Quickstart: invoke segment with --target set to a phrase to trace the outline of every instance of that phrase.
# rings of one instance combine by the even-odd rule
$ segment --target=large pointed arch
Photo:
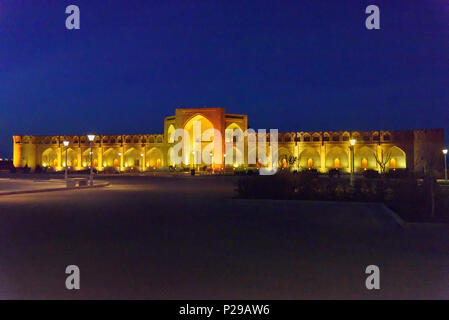
[[[389,159],[386,163],[386,168],[391,169],[401,169],[406,168],[406,153],[400,148],[396,146],[393,146],[388,149],[387,149],[385,153],[385,157],[388,157]]]
[[[66,165],[70,168],[78,166],[78,158],[77,153],[74,149],[70,148],[66,149],[65,149],[62,155],[63,159],[63,166],[67,166]],[[67,162],[66,164],[66,160],[67,158]]]
[[[338,169],[345,169],[349,168],[349,163],[348,154],[343,148],[336,146],[331,148],[330,148],[326,155],[325,165],[327,169],[337,168]]]
[[[56,150],[53,148],[48,148],[42,152],[42,165],[45,167],[58,167],[58,158]]]
[[[211,121],[203,115],[197,113],[185,122],[184,129],[189,135],[189,139],[185,138],[183,139],[184,143],[184,153],[185,159],[182,160],[186,164],[192,164],[196,162],[202,163],[201,154],[197,152],[195,155],[193,152],[199,149],[203,150],[205,146],[206,146],[214,140],[214,136],[212,134],[210,141],[203,141],[202,136],[205,130],[214,129],[214,127]],[[199,136],[194,142],[194,124],[195,120],[199,122],[201,126],[201,131]]]
[[[164,166],[164,160],[163,153],[160,148],[154,147],[147,151],[146,156],[146,162],[148,167],[155,169]]]
[[[284,147],[280,147],[278,150],[278,166],[282,168],[286,168],[290,166],[289,161],[291,155],[292,155],[290,151],[286,148]]]
[[[141,165],[142,158],[140,152],[135,148],[133,147],[129,149],[124,153],[124,166],[128,168],[134,168],[139,169]]]
[[[376,150],[377,149],[366,146],[362,146],[361,148],[355,148],[354,157],[354,167],[356,171],[359,170],[375,169],[377,168],[377,164],[375,154]]]
[[[84,167],[90,167],[91,158],[90,153],[91,149],[89,148],[87,148],[82,154],[82,161],[81,165]],[[98,153],[96,148],[93,148],[92,151],[92,162],[94,167],[98,167]]]
[[[167,139],[168,143],[174,143],[174,137],[172,137],[173,132],[175,132],[175,128],[173,124],[170,124],[167,131]]]
[[[120,153],[119,149],[113,148],[108,148],[103,154],[103,166],[106,167],[112,167],[119,168],[120,166],[120,157],[119,153]]]
[[[241,130],[243,134],[243,131],[239,125],[234,122],[230,124],[226,127],[226,130]],[[231,142],[234,140],[231,140],[231,136],[229,136],[229,137],[225,135],[225,142]]]
[[[319,152],[314,148],[307,148],[301,152],[299,156],[298,163],[300,168],[305,169],[320,168],[321,164],[321,160]]]

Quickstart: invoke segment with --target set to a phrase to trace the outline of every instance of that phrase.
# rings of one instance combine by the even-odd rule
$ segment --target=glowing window
[[[397,166],[396,162],[396,158],[395,160],[394,158],[390,160],[390,168],[392,169],[396,169]]]
[[[361,161],[361,166],[363,169],[367,169],[368,165],[368,160],[365,158],[364,157]]]
[[[337,157],[335,160],[334,158],[334,168],[339,169],[340,167],[340,161]]]
[[[307,162],[307,166],[308,168],[312,168],[313,166],[313,159],[309,158]]]
[[[282,168],[286,168],[288,166],[287,161],[285,158],[282,160]]]

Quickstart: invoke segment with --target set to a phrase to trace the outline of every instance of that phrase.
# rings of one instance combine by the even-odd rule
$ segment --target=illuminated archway
[[[162,151],[158,148],[154,147],[147,151],[146,159],[146,163],[147,167],[153,168],[157,168],[162,166],[163,164],[163,155]]]
[[[65,150],[64,151],[62,155],[63,161],[63,165],[65,168],[66,164],[69,168],[75,167],[78,165],[77,156],[77,152],[72,149],[73,148],[69,148]],[[66,161],[66,157],[67,159],[67,164]],[[67,152],[67,156],[66,154]]]
[[[365,146],[364,146],[360,148],[355,147],[354,160],[354,167],[356,171],[359,169],[363,170],[370,169],[376,169],[377,165],[376,159],[375,156],[376,149]]]
[[[226,130],[242,130],[240,126],[235,123],[232,123],[226,127]],[[227,137],[225,134],[225,142],[231,142],[234,140],[230,137]]]
[[[57,167],[58,165],[57,155],[56,151],[52,148],[47,148],[42,154],[42,163],[43,167]]]
[[[330,169],[333,168],[339,168],[343,169],[345,168],[349,168],[349,165],[348,154],[343,148],[339,147],[335,146],[337,147],[333,147],[327,152],[326,157],[325,164],[326,168]]]
[[[209,129],[214,129],[214,127],[210,120],[202,115],[196,115],[186,122],[184,126],[184,130],[189,133],[190,141],[184,138],[184,146],[185,158],[183,162],[186,164],[192,164],[196,162],[200,165],[202,165],[204,159],[201,159],[201,155],[197,153],[195,155],[193,152],[199,149],[204,150],[204,148],[214,140],[213,134],[209,140],[202,138],[203,132]],[[194,142],[194,124],[195,120],[199,122],[201,131]]]
[[[89,148],[85,150],[82,155],[82,161],[81,165],[84,167],[90,167],[91,156],[90,155],[90,148]],[[98,155],[97,150],[93,148],[92,153],[92,158],[93,166],[96,167],[98,166]]]
[[[140,169],[142,158],[139,152],[134,148],[131,148],[127,150],[124,155],[124,164],[125,168],[131,167],[129,168],[135,168]]]
[[[283,147],[282,147],[278,149],[278,155],[279,167],[283,168],[287,168],[289,165],[289,160],[291,156],[291,154],[289,150]]]
[[[389,157],[390,161],[386,164],[386,167],[390,169],[401,169],[406,168],[406,155],[404,151],[398,147],[394,146],[390,148],[385,152],[384,153],[384,157]]]
[[[320,155],[316,149],[310,148],[306,149],[300,153],[298,161],[300,167],[303,168],[309,168],[307,169],[315,168],[320,166]]]
[[[172,139],[172,134],[175,130],[175,128],[171,123],[167,131],[167,139],[168,143],[174,143],[174,136]]]
[[[103,155],[103,166],[106,167],[113,167],[117,168],[120,167],[120,158],[119,151],[116,149],[110,148],[104,152]]]

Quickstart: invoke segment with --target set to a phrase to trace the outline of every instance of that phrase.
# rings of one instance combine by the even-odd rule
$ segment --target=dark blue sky
[[[0,0],[0,156],[12,156],[12,134],[155,133],[162,132],[164,116],[171,115],[177,107],[223,106],[231,113],[249,114],[249,125],[255,128],[277,128],[282,131],[305,130],[445,128],[448,142],[449,120],[449,0],[385,1],[336,0],[256,1],[202,1],[48,0]],[[71,31],[65,29],[65,6],[76,3],[81,9],[81,30]],[[381,31],[365,30],[365,7],[370,4],[379,5],[381,12]]]

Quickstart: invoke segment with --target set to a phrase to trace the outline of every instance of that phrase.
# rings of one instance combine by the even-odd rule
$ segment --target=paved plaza
[[[75,299],[258,299],[359,298],[368,299],[391,298],[449,298],[449,228],[436,225],[412,225],[400,226],[387,210],[377,204],[235,199],[235,177],[157,177],[137,177],[106,177],[112,185],[103,188],[4,196],[0,196],[0,299],[41,299],[48,298]],[[81,273],[81,290],[69,292],[65,287],[65,267],[72,264],[79,266]],[[372,264],[379,265],[381,273],[380,291],[368,291],[365,287],[365,267]]]
[[[48,178],[42,179],[38,179],[36,178],[32,179],[20,178],[22,179],[0,177],[0,195],[8,193],[18,193],[22,192],[47,190],[48,189],[56,189],[58,188],[63,189],[67,187],[63,179]]]

